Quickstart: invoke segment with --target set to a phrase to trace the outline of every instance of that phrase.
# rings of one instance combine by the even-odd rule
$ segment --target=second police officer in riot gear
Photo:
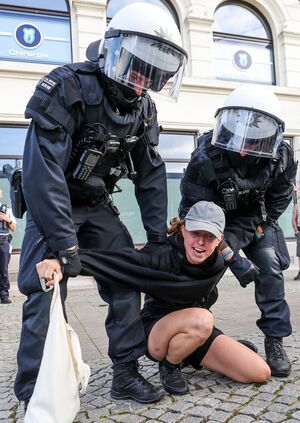
[[[222,108],[217,110],[213,132],[209,131],[199,138],[198,148],[192,153],[192,157],[181,183],[182,199],[179,212],[183,217],[192,204],[203,199],[215,202],[223,207],[226,213],[225,238],[235,252],[242,249],[246,255],[260,270],[255,282],[255,299],[262,315],[256,323],[265,336],[265,349],[267,361],[274,376],[283,377],[290,375],[291,364],[284,350],[282,338],[291,335],[290,311],[284,296],[284,281],[282,271],[289,266],[289,257],[282,230],[276,221],[287,208],[292,198],[293,188],[292,182],[295,176],[296,168],[291,148],[283,139],[284,124],[280,117],[280,106],[277,97],[269,90],[251,85],[239,87],[228,96]]]
[[[65,299],[67,277],[79,275],[81,267],[77,248],[117,249],[134,244],[127,230],[118,217],[118,212],[111,199],[118,180],[125,175],[132,179],[149,245],[157,246],[166,241],[166,220],[167,202],[165,166],[157,150],[159,130],[155,105],[147,93],[148,89],[158,92],[164,89],[167,95],[177,97],[187,56],[181,45],[181,38],[178,29],[170,15],[157,6],[143,3],[135,3],[121,9],[110,21],[102,41],[92,43],[87,50],[88,62],[72,64],[57,68],[41,79],[26,109],[26,117],[32,119],[24,148],[23,189],[28,210],[26,227],[20,262],[19,288],[28,298],[23,307],[23,323],[18,358],[18,371],[15,383],[15,393],[19,400],[28,402],[32,394],[39,368],[47,329],[51,293],[42,291],[35,266],[45,257],[57,257],[64,268],[64,280],[60,285]],[[97,280],[101,296],[109,305],[106,329],[109,340],[109,355],[113,363],[113,375],[112,394],[114,398],[130,398],[143,402],[152,402],[161,399],[162,391],[148,382],[139,374],[137,360],[146,350],[144,331],[139,317],[140,294],[124,286],[116,289]],[[170,94],[164,86],[169,81]]]

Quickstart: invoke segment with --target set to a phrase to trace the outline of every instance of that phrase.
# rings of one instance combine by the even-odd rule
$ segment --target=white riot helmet
[[[181,37],[178,29],[172,17],[161,7],[145,3],[134,3],[124,7],[117,12],[108,25],[104,38],[100,43],[98,54],[101,71],[109,78],[140,93],[145,93],[148,89],[156,92],[160,92],[170,78],[170,92],[165,94],[177,99],[188,54],[183,50]]]
[[[283,138],[284,127],[284,123],[281,119],[281,110],[279,100],[271,90],[259,85],[239,86],[228,96],[223,106],[216,111],[215,120],[212,142],[216,147],[239,153],[242,155],[249,155],[261,157],[272,158],[276,156],[277,150],[280,143]]]

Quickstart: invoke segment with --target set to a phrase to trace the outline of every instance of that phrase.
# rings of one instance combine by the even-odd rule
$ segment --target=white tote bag
[[[79,391],[79,385],[81,385],[81,392],[85,392],[90,374],[90,367],[82,361],[81,350],[78,337],[74,330],[66,323],[63,312],[60,295],[59,283],[55,274],[54,290],[50,310],[50,320],[44,348],[42,360],[33,394],[28,405],[27,411],[25,415],[24,423],[72,423],[80,408]]]

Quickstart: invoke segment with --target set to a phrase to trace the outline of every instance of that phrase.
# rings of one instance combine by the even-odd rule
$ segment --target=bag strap
[[[50,317],[51,317],[53,310],[54,306],[57,301],[61,301],[60,292],[60,288],[59,283],[58,276],[56,272],[54,272],[53,275],[54,282],[53,289],[53,294],[50,309]]]

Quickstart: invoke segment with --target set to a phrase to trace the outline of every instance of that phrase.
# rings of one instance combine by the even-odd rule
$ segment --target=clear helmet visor
[[[136,91],[137,96],[149,91],[160,92],[168,82],[169,90],[164,93],[172,97],[176,100],[178,96],[181,84],[186,58],[185,54],[178,48],[174,47],[160,39],[150,38],[139,35],[122,33],[117,36],[105,39],[103,46],[102,53],[104,61],[104,73],[110,78]]]
[[[221,109],[218,113],[215,119],[212,144],[223,149],[239,153],[242,155],[250,155],[260,157],[272,158],[276,156],[277,149],[283,137],[284,124],[273,117],[257,110],[251,109],[230,108],[226,109]]]

